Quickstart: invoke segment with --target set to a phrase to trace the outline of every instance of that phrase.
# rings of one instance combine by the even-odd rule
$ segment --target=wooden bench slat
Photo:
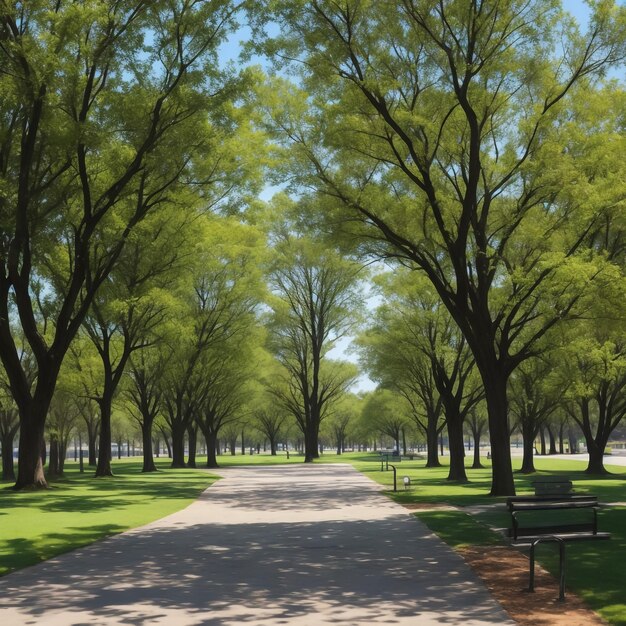
[[[555,501],[553,502],[522,502],[514,504],[510,507],[510,511],[532,511],[573,509],[595,508],[599,506],[597,502],[591,501],[577,501],[567,502]]]
[[[538,539],[543,539],[549,541],[553,536],[555,541],[559,539],[566,541],[600,540],[611,539],[611,534],[607,532],[598,532],[595,534],[590,534],[586,532],[582,533],[577,533],[556,533],[548,534],[526,535],[521,535],[516,539],[512,539],[512,544],[524,544],[531,543]]]

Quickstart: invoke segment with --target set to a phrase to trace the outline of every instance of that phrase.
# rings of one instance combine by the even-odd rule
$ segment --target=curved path
[[[513,624],[463,562],[405,509],[380,494],[380,487],[347,465],[330,465],[236,468],[218,471],[224,478],[203,493],[199,500],[182,511],[148,525],[0,578],[0,624],[12,625],[212,625],[345,625],[386,624],[490,626]]]

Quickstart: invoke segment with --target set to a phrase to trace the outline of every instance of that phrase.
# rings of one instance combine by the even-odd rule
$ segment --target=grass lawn
[[[105,537],[142,525],[170,514],[187,506],[216,479],[204,470],[168,470],[169,460],[157,461],[159,472],[142,475],[140,459],[129,461],[116,461],[112,467],[116,477],[94,479],[92,468],[87,468],[84,474],[79,473],[75,463],[67,463],[65,479],[51,482],[48,490],[15,493],[11,488],[12,483],[0,483],[0,571],[0,575],[30,565]]]

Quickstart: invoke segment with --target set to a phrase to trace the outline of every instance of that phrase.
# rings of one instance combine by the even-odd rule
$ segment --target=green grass
[[[50,483],[50,489],[15,493],[8,482],[0,488],[0,575],[38,562],[106,537],[153,521],[183,508],[196,499],[201,492],[216,479],[205,471],[166,469],[170,463],[166,460],[157,461],[160,472],[142,474],[140,461],[114,462],[115,477],[94,479],[92,467],[80,475],[73,463],[68,464],[65,478]]]

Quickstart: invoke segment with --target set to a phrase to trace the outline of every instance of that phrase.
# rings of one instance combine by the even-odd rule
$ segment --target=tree
[[[46,424],[50,443],[50,455],[47,473],[49,477],[59,477],[64,475],[64,465],[70,436],[76,425],[79,415],[78,410],[66,390],[58,386],[50,406],[50,414]]]
[[[487,418],[486,413],[480,404],[477,406],[473,407],[468,416],[467,423],[472,434],[474,445],[474,452],[472,469],[481,469],[483,466],[480,460],[480,446],[481,438],[487,426]]]
[[[438,438],[446,423],[443,413],[444,406],[435,376],[436,370],[433,366],[437,348],[433,344],[437,315],[430,310],[431,305],[437,309],[438,303],[429,298],[420,299],[424,282],[416,279],[416,275],[406,275],[402,272],[397,279],[381,275],[377,280],[381,294],[387,298],[377,309],[371,324],[359,338],[358,343],[361,349],[361,362],[373,380],[378,381],[382,388],[398,392],[410,406],[409,416],[424,436],[427,444],[427,467],[440,467],[438,456]]]
[[[334,409],[326,423],[326,430],[329,434],[329,438],[334,442],[337,451],[337,455],[341,455],[345,450],[347,437],[352,428],[361,414],[363,409],[362,404],[362,399],[354,394],[346,394]]]
[[[386,389],[379,388],[363,397],[362,417],[375,431],[392,439],[394,443],[394,449],[399,450],[402,432],[404,428],[408,425],[407,412],[407,406],[402,397]]]
[[[474,373],[474,360],[464,338],[427,281],[417,273],[395,272],[393,277],[383,276],[379,278],[386,301],[377,311],[375,332],[379,335],[375,344],[384,353],[373,359],[383,370],[393,363],[395,371],[386,375],[412,403],[411,389],[419,389],[418,394],[424,406],[433,406],[433,390],[437,395],[445,415],[450,454],[450,465],[448,480],[467,481],[464,463],[463,425],[467,415],[483,397],[482,387]],[[433,432],[436,422],[434,410],[430,409],[426,413],[433,413],[433,418],[427,438],[429,446],[437,447]]]
[[[522,362],[536,355],[537,341],[569,314],[589,281],[574,283],[548,306],[541,295],[563,269],[578,264],[580,274],[592,279],[601,274],[602,261],[582,253],[604,209],[615,204],[615,191],[604,188],[607,172],[588,167],[590,153],[601,154],[572,131],[578,112],[572,104],[600,91],[599,77],[624,59],[624,8],[613,2],[593,3],[588,31],[584,36],[555,0],[496,0],[492,2],[409,0],[386,4],[383,12],[378,3],[280,0],[260,16],[260,21],[279,21],[280,29],[264,48],[280,58],[299,61],[302,92],[291,86],[269,100],[274,123],[294,145],[292,162],[302,188],[313,186],[328,197],[327,214],[335,229],[342,222],[370,253],[396,260],[426,274],[472,350],[485,390],[492,455],[492,495],[515,494],[509,447],[507,387],[509,377]],[[534,333],[524,332],[532,321]]]
[[[285,370],[284,380],[273,387],[273,392],[284,408],[294,416],[304,436],[305,450],[305,463],[319,457],[319,430],[321,422],[334,402],[345,392],[356,376],[355,369],[350,364],[331,361],[327,356],[332,347],[353,328],[362,305],[357,286],[358,265],[343,258],[335,251],[314,243],[308,239],[287,234],[275,245],[276,255],[269,276],[270,288],[274,296],[271,300],[272,314],[269,322],[270,348]]]
[[[522,435],[523,441],[523,458],[521,472],[526,474],[535,472],[534,462],[535,440],[540,431],[545,425],[558,406],[559,399],[554,388],[550,388],[549,376],[554,367],[549,359],[534,359],[526,362],[515,371],[510,380],[511,412]]]
[[[161,2],[123,2],[53,3],[36,0],[5,6],[0,22],[0,90],[3,94],[0,113],[2,142],[0,149],[2,247],[0,251],[0,354],[21,418],[17,488],[46,486],[39,450],[47,414],[63,359],[101,285],[105,282],[138,222],[176,196],[191,177],[195,158],[219,151],[220,139],[209,129],[232,126],[223,106],[225,93],[232,95],[233,78],[218,71],[214,53],[233,24],[233,3]],[[28,385],[15,343],[15,332],[23,332],[38,367],[35,388]]]
[[[136,229],[135,237],[127,243],[107,281],[93,299],[91,307],[83,322],[85,331],[100,357],[102,378],[98,393],[92,396],[100,408],[99,454],[96,476],[112,476],[110,461],[112,404],[132,354],[152,346],[158,339],[157,330],[166,320],[170,308],[170,297],[166,290],[173,277],[175,271],[181,269],[179,258],[183,247],[185,234],[190,235],[184,216],[180,219],[180,207],[175,206],[172,211],[148,216]]]
[[[247,394],[245,387],[251,375],[245,363],[249,365],[249,359],[241,358],[250,355],[247,351],[237,354],[237,347],[232,345],[226,345],[214,357],[213,361],[205,362],[204,376],[206,388],[195,421],[201,430],[206,442],[207,452],[207,467],[218,468],[216,453],[219,434],[222,429],[235,425],[241,417],[240,412]],[[229,356],[224,356],[225,351]]]
[[[139,425],[142,435],[143,461],[142,472],[152,472],[157,471],[154,461],[152,442],[153,427],[155,420],[159,414],[161,403],[161,382],[160,377],[164,368],[166,359],[164,353],[154,350],[141,350],[135,356],[130,358],[128,383],[125,388],[125,395],[129,403],[129,412]]]
[[[590,458],[586,472],[592,474],[606,474],[603,458],[610,435],[626,416],[626,342],[623,338],[602,337],[603,332],[596,328],[595,338],[593,329],[589,329],[589,334],[572,341],[568,346],[568,359],[563,365],[571,382],[564,396],[566,410],[582,431]]]
[[[179,307],[175,330],[168,340],[171,354],[166,365],[161,383],[162,413],[171,430],[172,440],[172,467],[184,467],[184,436],[195,417],[199,418],[210,402],[212,367],[219,363],[220,350],[224,350],[224,364],[228,363],[228,350],[247,338],[256,321],[256,310],[263,293],[260,265],[263,255],[261,234],[257,229],[242,224],[234,218],[207,217],[204,221],[200,220],[195,224],[197,242],[185,276],[177,293]]]

